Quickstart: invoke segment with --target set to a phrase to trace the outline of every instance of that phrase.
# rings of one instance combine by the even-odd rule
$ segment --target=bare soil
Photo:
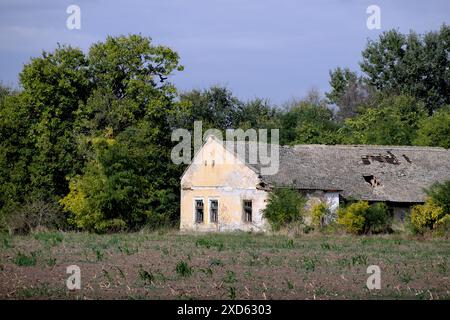
[[[166,232],[101,235],[82,233],[43,232],[25,236],[0,236],[0,299],[7,299],[450,299],[450,241],[441,239],[426,239],[408,238],[396,235],[384,236],[343,236],[307,235],[297,238],[278,235],[267,235],[243,233],[190,235],[172,231]],[[68,276],[66,268],[71,265],[78,265],[81,271],[81,290],[69,290],[66,285]],[[381,271],[381,289],[368,290],[366,284],[369,275],[366,268],[371,265],[378,265]]]

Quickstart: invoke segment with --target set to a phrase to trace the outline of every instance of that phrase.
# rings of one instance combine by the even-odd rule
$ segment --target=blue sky
[[[383,31],[395,28],[403,32],[414,30],[420,33],[438,29],[444,22],[450,24],[450,0],[413,1],[343,0],[164,0],[93,1],[81,0],[63,1],[0,0],[0,81],[17,87],[19,73],[23,66],[31,57],[39,55],[43,49],[52,51],[58,42],[79,47],[86,51],[91,43],[103,40],[108,35],[136,33],[151,37],[155,43],[169,46],[180,54],[185,71],[173,75],[171,79],[181,90],[207,87],[215,84],[226,85],[240,98],[245,100],[257,97],[267,98],[278,104],[295,97],[302,97],[312,87],[324,92],[328,90],[328,71],[338,66],[347,67],[357,70],[361,52],[368,38],[375,39]],[[66,28],[67,8],[71,3],[81,7],[81,30],[70,30]],[[366,26],[367,15],[366,8],[373,3],[381,8],[381,30],[369,30]]]

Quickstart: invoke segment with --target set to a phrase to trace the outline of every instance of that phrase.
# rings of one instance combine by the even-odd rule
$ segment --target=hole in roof
[[[370,154],[361,156],[362,162],[363,164],[368,165],[372,163],[373,162],[387,163],[397,165],[400,163],[394,154],[387,150],[387,154]]]
[[[375,177],[372,175],[363,175],[364,180],[368,183],[373,187],[376,187],[381,185],[380,181]]]

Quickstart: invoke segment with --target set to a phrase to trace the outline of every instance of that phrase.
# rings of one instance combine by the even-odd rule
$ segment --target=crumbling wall
[[[257,173],[236,158],[214,139],[209,139],[196,156],[193,162],[182,177],[181,186],[181,205],[180,230],[185,231],[230,231],[234,230],[257,231],[266,231],[268,224],[262,216],[262,209],[266,207],[267,192],[257,188],[260,181]],[[195,199],[202,199],[204,206],[204,218],[202,223],[196,223],[195,218]],[[252,200],[252,222],[244,222],[243,211],[243,200]],[[218,200],[218,222],[210,222],[210,203],[212,199]]]

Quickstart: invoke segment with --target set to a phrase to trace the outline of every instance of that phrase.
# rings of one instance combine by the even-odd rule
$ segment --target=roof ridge
[[[295,144],[297,145],[287,146],[286,147],[296,148],[294,147],[313,147],[336,148],[348,149],[355,148],[361,148],[384,149],[394,149],[415,150],[450,151],[450,149],[446,149],[442,147],[417,146],[385,145],[376,145],[354,144],[349,145],[341,144],[332,145],[322,144]]]

